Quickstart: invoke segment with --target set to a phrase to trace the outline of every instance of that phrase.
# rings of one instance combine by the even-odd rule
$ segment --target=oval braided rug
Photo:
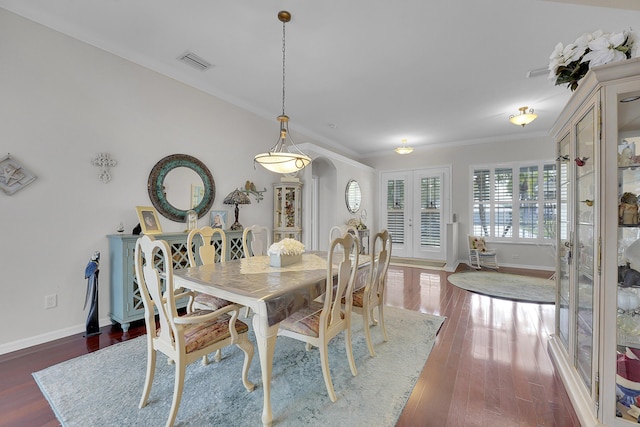
[[[556,291],[555,280],[527,276],[493,272],[480,271],[456,273],[448,276],[448,281],[452,284],[458,287],[469,291],[488,296],[522,302],[530,302],[544,304],[554,304]]]

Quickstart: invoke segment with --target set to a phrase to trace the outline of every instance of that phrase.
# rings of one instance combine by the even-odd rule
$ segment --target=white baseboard
[[[69,327],[26,338],[0,345],[0,355],[20,350],[33,346],[41,344],[72,335],[84,332],[86,329],[86,324],[80,324]],[[99,326],[101,327],[109,325],[112,323],[110,317],[106,317],[99,320]]]
[[[452,264],[447,263],[444,268],[445,271],[448,272],[455,272],[457,268],[460,263],[458,262],[456,262]]]

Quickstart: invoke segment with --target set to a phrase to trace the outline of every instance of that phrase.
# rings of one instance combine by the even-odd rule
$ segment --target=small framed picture
[[[210,226],[213,228],[221,228],[222,230],[226,230],[227,222],[227,211],[210,211]]]
[[[158,234],[162,233],[161,225],[160,224],[157,213],[154,207],[140,206],[136,206],[137,213],[142,231],[145,234]]]

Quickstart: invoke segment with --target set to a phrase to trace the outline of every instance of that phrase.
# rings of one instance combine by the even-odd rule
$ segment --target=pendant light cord
[[[282,39],[282,114],[284,117],[285,113],[285,64],[286,60],[285,31],[285,26],[286,22],[284,20],[282,24],[283,26],[283,31],[282,29],[283,34]]]

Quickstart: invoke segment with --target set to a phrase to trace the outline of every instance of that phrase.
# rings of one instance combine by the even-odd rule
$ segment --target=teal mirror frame
[[[168,173],[177,168],[184,167],[191,169],[201,178],[204,189],[204,194],[201,201],[193,210],[197,212],[198,218],[200,218],[207,214],[211,207],[215,198],[215,183],[212,175],[209,169],[199,160],[192,156],[184,154],[174,154],[165,157],[156,163],[149,176],[147,186],[150,199],[153,205],[161,215],[171,220],[178,222],[185,222],[187,213],[189,209],[185,210],[179,209],[169,203],[164,190],[164,181]]]

